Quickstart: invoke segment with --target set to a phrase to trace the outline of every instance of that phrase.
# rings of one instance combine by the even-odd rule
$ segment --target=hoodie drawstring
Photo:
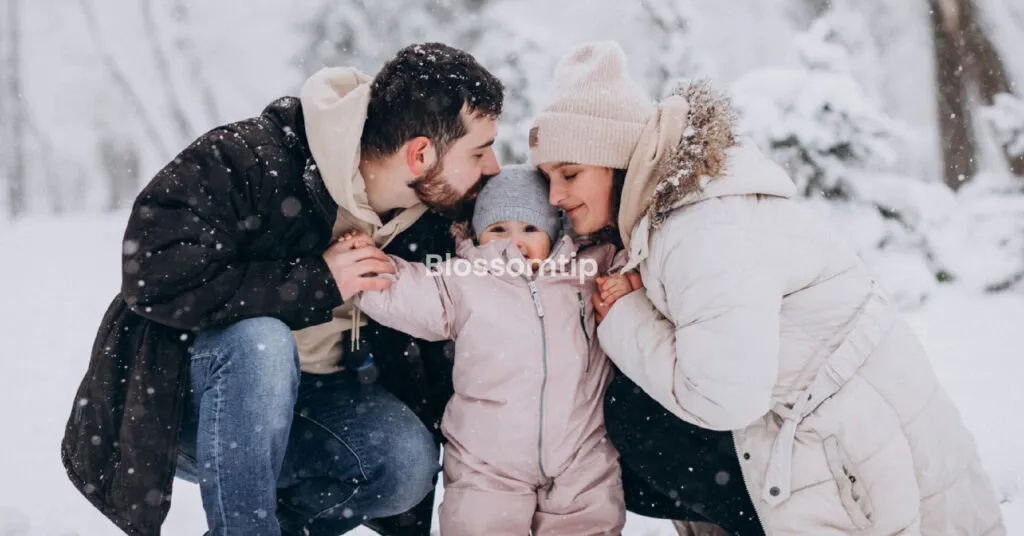
[[[354,372],[360,382],[365,384],[374,383],[380,374],[375,362],[371,343],[362,344],[360,331],[361,327],[361,311],[354,307],[352,315],[352,325],[350,333],[350,348],[345,354],[345,366]]]

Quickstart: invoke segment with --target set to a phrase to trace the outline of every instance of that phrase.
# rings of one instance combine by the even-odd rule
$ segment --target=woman
[[[702,83],[682,88],[654,108],[625,72],[623,52],[614,42],[580,46],[558,66],[554,93],[530,131],[531,158],[551,183],[550,201],[565,211],[576,233],[586,235],[615,227],[646,287],[609,304],[596,303],[602,316],[599,341],[621,371],[608,390],[605,403],[609,437],[621,453],[628,508],[644,515],[716,523],[731,534],[863,534],[996,535],[1005,533],[995,492],[981,465],[974,441],[936,377],[920,344],[853,251],[834,230],[797,202],[794,184],[780,168],[733,134],[733,113],[727,100]]]

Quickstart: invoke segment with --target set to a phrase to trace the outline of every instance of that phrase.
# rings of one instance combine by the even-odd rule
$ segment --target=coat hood
[[[699,81],[679,88],[663,101],[646,126],[628,168],[619,209],[618,225],[623,243],[630,251],[630,260],[626,268],[631,269],[645,258],[648,238],[675,209],[713,198],[736,195],[768,195],[788,198],[796,195],[795,186],[784,170],[761,153],[749,140],[739,139],[735,132],[736,114],[727,95],[716,90],[707,81]]]

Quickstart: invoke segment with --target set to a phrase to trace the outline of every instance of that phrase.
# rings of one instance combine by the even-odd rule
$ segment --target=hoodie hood
[[[307,80],[300,93],[307,140],[318,171],[327,190],[339,207],[338,224],[334,227],[337,234],[356,228],[373,236],[378,246],[383,246],[399,233],[407,228],[426,211],[426,207],[420,204],[404,210],[385,225],[369,205],[365,181],[359,170],[362,137],[371,91],[372,78],[354,68],[337,67],[321,69]]]
[[[353,68],[337,67],[322,69],[308,79],[301,90],[300,99],[307,143],[312,157],[306,168],[306,181],[312,183],[321,182],[337,206],[332,235],[335,240],[347,231],[358,230],[371,236],[378,247],[384,248],[399,234],[409,228],[428,208],[421,203],[403,210],[385,224],[369,205],[364,178],[359,171],[362,135],[370,99],[372,78]],[[338,371],[341,352],[339,333],[353,330],[353,351],[359,347],[359,328],[366,323],[351,301],[336,307],[331,321],[294,332],[303,368],[307,372],[326,373]]]

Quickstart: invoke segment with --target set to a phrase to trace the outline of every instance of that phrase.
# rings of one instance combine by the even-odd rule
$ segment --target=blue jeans
[[[362,384],[349,372],[321,375],[300,373],[295,342],[290,329],[276,318],[254,318],[199,334],[191,350],[191,395],[182,425],[177,477],[199,484],[211,536],[277,536],[283,534],[308,534],[312,536],[336,536],[357,527],[364,520],[397,515],[415,506],[432,490],[439,468],[438,451],[431,434],[411,410],[379,386]]]

